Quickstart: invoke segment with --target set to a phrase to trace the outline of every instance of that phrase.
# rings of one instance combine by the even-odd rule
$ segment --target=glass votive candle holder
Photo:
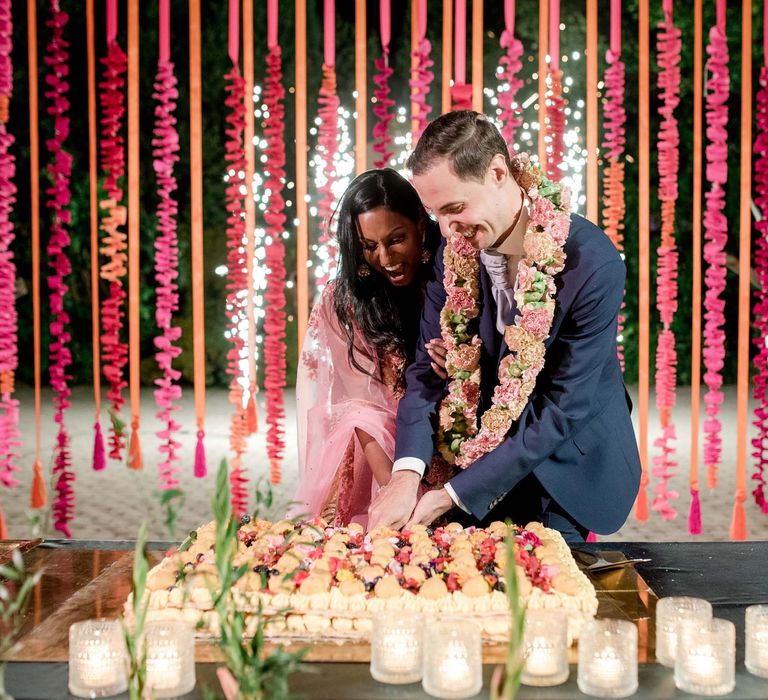
[[[482,662],[481,631],[479,626],[472,622],[457,621],[449,622],[445,621],[432,624],[424,641],[424,670],[422,682],[423,688],[429,695],[440,698],[466,698],[478,694],[482,688]]]
[[[750,673],[761,677],[768,678],[768,605],[754,605],[747,607],[745,615],[745,631],[746,635],[745,654],[745,666]]]
[[[378,681],[391,684],[403,684],[419,682],[422,678],[423,656],[423,638],[424,620],[422,614],[398,613],[390,611],[382,611],[373,614],[371,634],[371,652],[370,671],[373,678]]]
[[[521,679],[521,683],[532,686],[554,686],[564,683],[569,676],[568,653],[568,619],[565,611],[555,610],[531,610],[526,613],[523,646],[524,664]]]
[[[674,677],[676,688],[695,695],[712,696],[729,694],[735,688],[735,626],[731,621],[715,618],[697,621],[687,620],[679,623]]]
[[[146,651],[146,686],[154,698],[167,698],[180,696],[192,691],[195,685],[194,632],[191,624],[178,620],[159,620],[146,623],[145,629]]]
[[[578,669],[577,684],[580,690],[587,695],[615,698],[626,697],[633,694],[638,689],[638,628],[630,621],[614,619],[600,619],[591,621],[582,627],[579,639]]]
[[[105,697],[119,694],[128,689],[127,670],[127,651],[122,629],[118,620],[87,620],[70,625],[69,631],[69,674],[68,687],[71,694],[80,697],[90,698]]]
[[[656,657],[660,664],[674,668],[677,644],[677,628],[679,623],[685,620],[708,620],[712,618],[712,605],[704,599],[684,596],[673,596],[659,599],[656,608]]]

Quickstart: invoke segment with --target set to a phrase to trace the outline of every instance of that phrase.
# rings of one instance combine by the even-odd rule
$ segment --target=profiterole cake
[[[235,565],[248,564],[248,572],[234,585],[237,608],[249,614],[249,630],[254,631],[259,608],[269,621],[266,633],[278,637],[355,639],[368,637],[372,613],[382,610],[417,610],[432,618],[469,618],[481,625],[486,638],[502,641],[509,629],[509,608],[505,592],[506,524],[497,521],[485,529],[450,524],[433,530],[419,525],[407,532],[381,528],[365,533],[360,526],[329,527],[320,518],[310,522],[251,520],[246,515],[240,523]],[[594,586],[578,568],[560,533],[533,522],[523,528],[513,527],[518,590],[529,608],[564,609],[568,614],[570,635],[575,639],[582,624],[596,614],[597,602]],[[214,545],[216,527],[211,523],[201,527],[189,549],[170,553],[148,574],[149,619],[185,619],[198,625],[203,634],[217,634],[218,620],[212,604],[212,594],[217,588]]]

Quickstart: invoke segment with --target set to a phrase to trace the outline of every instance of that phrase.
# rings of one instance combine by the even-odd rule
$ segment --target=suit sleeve
[[[439,317],[446,299],[443,281],[443,254],[445,243],[444,239],[438,248],[435,257],[435,277],[427,285],[420,327],[420,336],[417,346],[414,360],[406,370],[406,392],[398,407],[395,458],[416,457],[429,466],[433,452],[433,431],[432,418],[445,389],[445,381],[438,377],[431,366],[431,361],[425,349],[425,343],[429,340],[441,337]]]
[[[450,481],[452,488],[476,518],[482,519],[496,502],[585,425],[593,413],[592,402],[606,364],[615,358],[617,319],[624,292],[625,268],[623,261],[615,260],[601,266],[589,277],[577,294],[557,341],[550,346],[548,353],[557,347],[558,357],[546,358],[557,363],[543,387],[536,387],[536,401],[530,401],[504,441],[496,449],[480,458]]]

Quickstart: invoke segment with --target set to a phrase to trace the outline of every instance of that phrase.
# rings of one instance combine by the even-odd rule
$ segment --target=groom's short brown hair
[[[499,153],[504,155],[508,166],[512,171],[512,166],[507,145],[498,130],[485,115],[471,110],[460,110],[444,114],[430,123],[421,136],[408,160],[407,165],[414,175],[422,175],[434,166],[439,160],[447,158],[457,176],[463,180],[477,180],[482,181],[493,157]]]

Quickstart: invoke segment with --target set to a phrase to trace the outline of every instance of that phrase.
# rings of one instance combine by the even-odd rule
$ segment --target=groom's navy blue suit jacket
[[[451,487],[476,519],[482,520],[489,516],[514,518],[515,485],[532,472],[550,494],[581,526],[602,534],[612,533],[623,524],[637,495],[641,468],[630,415],[631,403],[625,389],[617,356],[617,320],[624,293],[625,265],[608,237],[597,226],[574,214],[565,248],[567,258],[564,270],[556,276],[556,308],[552,329],[546,344],[546,360],[528,404],[502,444],[450,480]],[[407,389],[397,411],[396,458],[417,457],[430,464],[437,408],[447,385],[434,374],[424,347],[425,340],[440,337],[439,315],[446,298],[443,282],[443,241],[436,255],[436,278],[428,285],[421,324],[421,336],[414,361],[406,371]],[[479,333],[483,343],[481,412],[490,406],[499,362],[509,351],[495,324],[497,312],[489,276],[482,265]],[[513,307],[505,323],[512,323],[517,310]]]

